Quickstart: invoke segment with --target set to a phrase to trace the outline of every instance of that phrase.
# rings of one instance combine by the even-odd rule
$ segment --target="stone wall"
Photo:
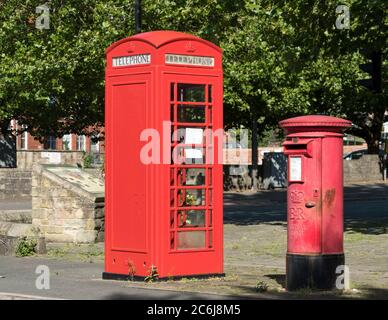
[[[104,199],[103,195],[99,196],[89,193],[82,189],[64,180],[40,166],[33,167],[32,184],[32,224],[39,229],[41,233],[45,238],[47,243],[53,242],[70,243],[90,243],[103,241],[104,233]]]
[[[12,168],[7,169],[3,168],[2,170],[0,167],[0,200],[11,200],[17,198],[31,197],[31,182],[32,174],[30,170],[24,170]]]
[[[378,155],[363,155],[360,159],[354,160],[343,160],[344,184],[350,183],[363,182],[371,182],[382,181],[383,177],[380,160]]]
[[[83,164],[83,157],[84,153],[80,151],[38,151],[40,150],[29,151],[17,150],[17,168],[0,168],[0,199],[12,199],[31,196],[31,185],[32,169],[34,165],[41,164],[55,164],[70,165]],[[98,156],[103,160],[103,154]]]
[[[46,151],[34,150],[17,150],[17,167],[20,169],[32,169],[33,166],[37,164],[44,164],[67,165],[76,165],[77,163],[81,165],[83,164],[83,160],[84,152],[80,151]]]

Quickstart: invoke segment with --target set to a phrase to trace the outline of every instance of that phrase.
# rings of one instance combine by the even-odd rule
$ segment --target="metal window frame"
[[[170,97],[169,105],[173,108],[171,123],[173,134],[171,144],[171,151],[179,144],[180,147],[203,148],[205,151],[205,161],[201,164],[178,164],[172,163],[170,171],[170,193],[173,197],[170,201],[170,220],[171,218],[169,231],[170,237],[170,253],[176,253],[197,251],[214,251],[210,238],[215,239],[213,234],[214,228],[213,222],[209,212],[213,213],[213,203],[210,204],[213,187],[212,179],[213,175],[212,171],[213,165],[208,163],[209,149],[213,147],[209,142],[205,136],[202,144],[198,145],[183,144],[177,141],[177,136],[178,128],[197,127],[205,129],[211,129],[213,125],[212,121],[213,117],[212,113],[213,109],[214,99],[209,100],[209,87],[212,87],[210,92],[214,92],[213,84],[203,83],[205,92],[205,102],[200,102],[178,101],[178,84],[193,84],[191,83],[185,83],[177,81],[170,81],[169,85],[170,91],[173,90],[173,101]],[[195,231],[205,231],[205,247],[201,248],[190,248],[178,249],[178,232],[193,232]],[[191,185],[180,185],[178,181],[178,171],[181,167],[186,169],[193,168],[204,169],[205,173],[205,180],[204,184],[195,186]],[[205,122],[198,123],[196,122],[178,122],[178,106],[185,106],[185,105],[205,107]],[[202,227],[179,227],[178,222],[179,211],[189,211],[192,210],[201,210],[205,212],[205,225]],[[178,206],[178,191],[184,192],[189,189],[204,190],[205,201],[205,205],[195,206]]]

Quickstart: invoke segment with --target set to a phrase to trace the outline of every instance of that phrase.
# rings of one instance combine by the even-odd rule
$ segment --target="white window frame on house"
[[[95,136],[91,136],[90,141],[90,152],[97,153],[101,152],[100,151],[100,143],[99,139],[96,143],[93,142],[93,138],[99,138],[99,135],[93,135]],[[95,150],[92,149],[95,148]]]
[[[76,147],[77,151],[86,151],[86,136],[84,135],[77,135],[76,140]]]
[[[15,132],[17,132],[17,122],[16,120],[12,120],[10,124],[11,131],[12,130]]]
[[[62,137],[62,150],[67,151],[71,151],[72,149],[72,136],[71,134],[67,134]],[[66,150],[65,146],[65,142],[68,143],[68,147]]]
[[[25,131],[20,134],[20,149],[23,150],[28,150],[28,131]],[[21,125],[21,129],[24,130],[28,129],[27,128],[27,126],[25,125]],[[16,125],[15,126],[16,128]]]
[[[25,131],[21,133],[20,138],[20,149],[23,150],[28,150],[28,133],[29,132]]]

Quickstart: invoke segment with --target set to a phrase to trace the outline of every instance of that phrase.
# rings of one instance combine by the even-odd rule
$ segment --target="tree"
[[[301,72],[300,83],[295,89],[298,97],[298,91],[303,88],[305,94],[301,95],[310,103],[307,109],[309,113],[322,113],[345,117],[352,121],[354,125],[349,132],[366,139],[369,153],[378,153],[378,148],[384,116],[387,106],[387,96],[386,85],[380,93],[372,93],[358,85],[357,80],[365,77],[359,69],[359,65],[364,59],[360,53],[361,49],[368,51],[382,51],[384,64],[386,65],[387,13],[387,3],[374,0],[353,0],[344,2],[349,7],[350,21],[349,29],[337,29],[335,23],[338,18],[336,11],[338,1],[306,1],[302,2],[294,1],[289,2],[283,1],[278,4],[284,9],[283,15],[288,24],[292,25],[299,31],[295,36],[293,42],[300,45],[303,49],[301,63],[306,66]],[[387,72],[386,67],[383,71],[383,79],[387,79]]]
[[[50,9],[50,26],[48,30],[35,28],[35,22],[40,16],[34,11],[42,2],[37,0],[10,0],[0,2],[0,128],[7,132],[10,119],[17,119],[21,125],[27,125],[31,133],[39,138],[49,135],[60,136],[69,132],[92,134],[87,128],[92,125],[103,125],[105,49],[112,43],[134,33],[133,0],[87,0],[83,1],[71,0],[65,2],[60,0],[51,0],[46,3]],[[143,2],[144,10],[143,31],[167,29],[191,32],[217,43],[219,36],[225,27],[236,22],[236,15],[233,11],[241,5],[232,1],[193,0],[181,1],[156,0]],[[218,21],[213,26],[209,21]]]
[[[386,88],[379,94],[372,94],[358,85],[357,80],[364,77],[358,66],[363,58],[358,51],[362,48],[369,50],[381,49],[386,58],[386,3],[378,0],[347,0],[350,11],[350,28],[338,30],[335,25],[338,15],[336,11],[338,1],[256,0],[233,1],[229,0],[143,0],[143,31],[167,29],[192,33],[215,43],[224,49],[225,97],[225,124],[229,127],[242,124],[248,127],[257,127],[259,133],[277,125],[278,121],[287,117],[305,114],[319,113],[345,117],[355,124],[351,131],[365,139],[371,152],[377,152],[378,141],[386,107]],[[111,43],[132,34],[134,30],[133,0],[47,1],[51,10],[50,30],[37,30],[34,25],[37,15],[34,10],[41,2],[34,0],[9,0],[0,2],[0,121],[2,128],[6,128],[10,119],[15,118],[28,126],[34,135],[43,136],[50,134],[59,135],[70,132],[81,133],[90,125],[103,124],[105,48]]]
[[[42,1],[28,0],[10,0],[0,4],[0,121],[2,129],[6,130],[10,119],[17,119],[19,123],[27,125],[32,134],[39,137],[49,135],[60,136],[69,132],[93,134],[86,129],[91,125],[103,125],[104,85],[104,53],[107,46],[114,41],[131,34],[133,28],[132,17],[132,3],[119,1],[94,1],[90,0],[80,1],[73,0],[67,1],[54,0],[46,2],[50,9],[50,23],[48,31],[35,28],[35,22],[40,14],[35,13],[35,9]]]

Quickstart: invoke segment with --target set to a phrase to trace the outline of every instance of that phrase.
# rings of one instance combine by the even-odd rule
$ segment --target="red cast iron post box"
[[[103,275],[104,279],[141,278],[157,275],[161,278],[223,274],[223,191],[222,156],[216,150],[222,147],[223,111],[222,107],[223,97],[222,51],[216,45],[192,35],[170,31],[157,31],[134,35],[113,44],[106,51],[106,100],[105,112],[106,144],[105,271]]]
[[[335,287],[337,266],[344,265],[343,238],[343,130],[351,126],[351,122],[346,120],[328,116],[311,115],[287,119],[280,122],[280,126],[286,130],[286,140],[283,144],[284,152],[288,159],[288,188],[287,192],[288,224],[288,242],[286,264],[286,284],[287,290],[294,290],[302,288],[331,289]]]

